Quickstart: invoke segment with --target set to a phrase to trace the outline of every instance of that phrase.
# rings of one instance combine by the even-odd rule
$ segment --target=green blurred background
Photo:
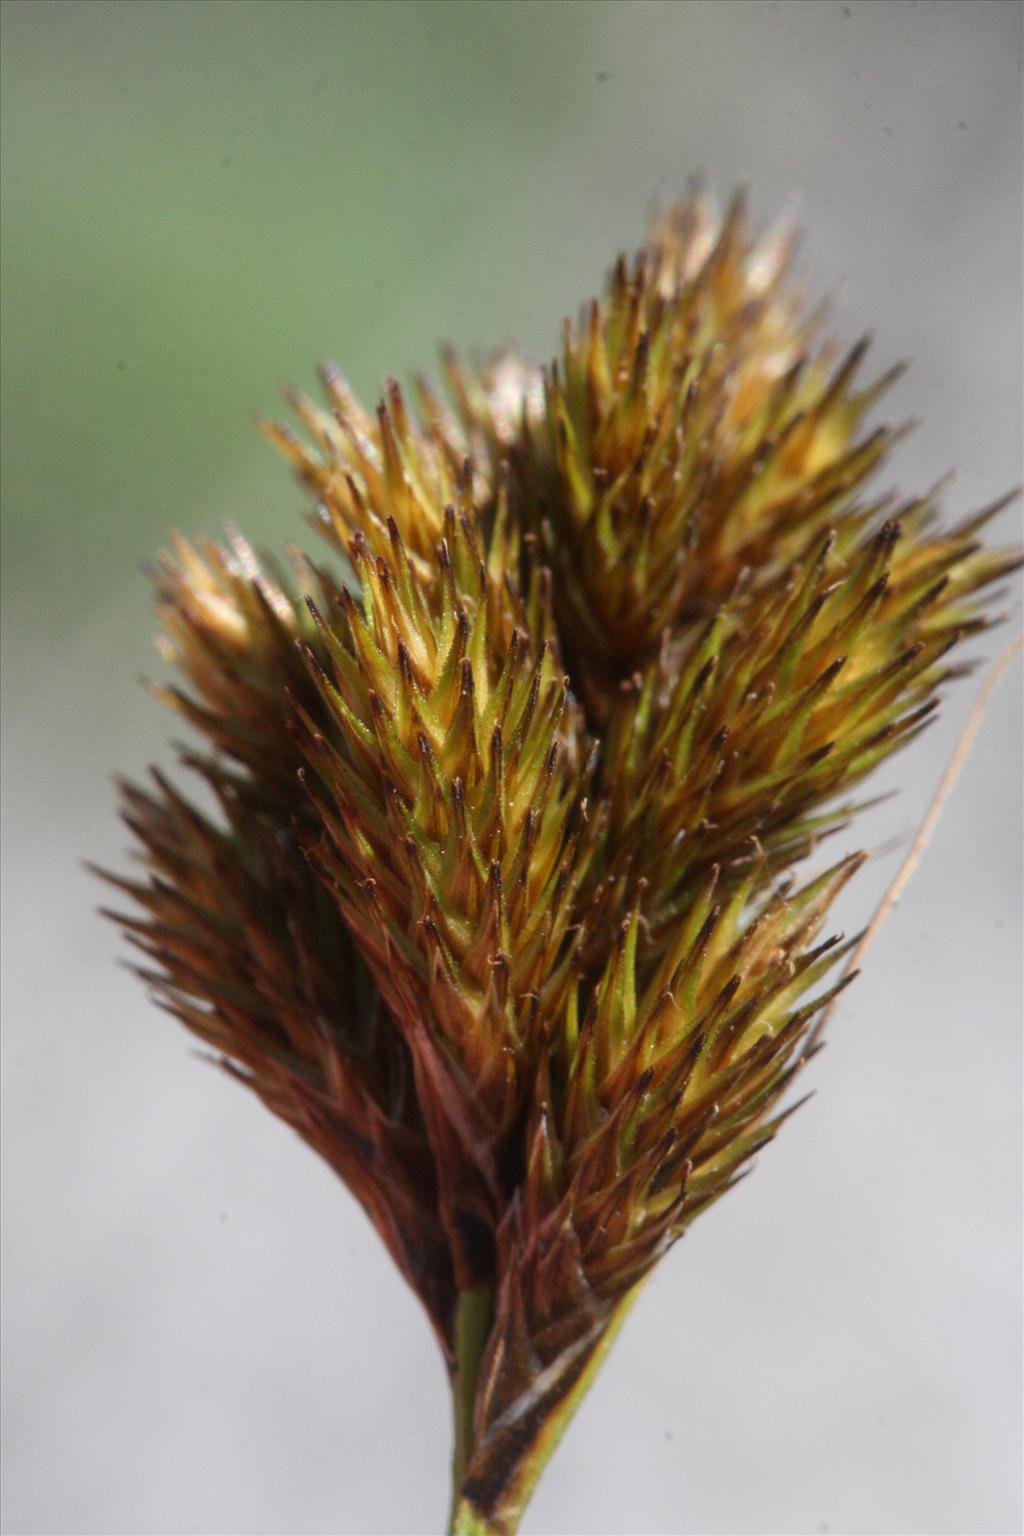
[[[447,1448],[443,1385],[427,1334],[358,1214],[302,1149],[214,1077],[112,963],[118,944],[91,912],[98,895],[77,860],[122,857],[108,776],[163,756],[171,725],[135,684],[155,664],[145,561],[178,529],[213,534],[230,518],[260,544],[302,537],[302,497],[251,422],[329,356],[369,400],[384,376],[430,368],[441,336],[471,351],[513,338],[542,358],[557,346],[559,319],[596,288],[617,249],[638,244],[649,210],[703,167],[722,196],[747,179],[766,218],[799,193],[810,226],[805,266],[814,288],[846,282],[841,331],[876,327],[878,368],[907,353],[916,360],[891,409],[925,418],[894,469],[915,490],[959,463],[958,514],[1020,478],[1022,15],[1016,3],[459,3],[119,3],[34,0],[3,5],[3,531],[5,907],[5,1509],[8,1531],[425,1530],[441,1520]],[[978,754],[887,950],[880,946],[819,1075],[827,1110],[806,1113],[751,1184],[665,1267],[552,1471],[528,1530],[1019,1530],[1019,704],[1011,686],[995,704]],[[870,846],[913,826],[971,701],[964,689],[926,744],[894,770],[905,799],[864,832]],[[892,866],[879,859],[849,920],[859,922]]]

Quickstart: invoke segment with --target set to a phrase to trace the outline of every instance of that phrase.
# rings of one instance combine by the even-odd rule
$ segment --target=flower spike
[[[424,380],[409,398],[390,380],[376,412],[364,410],[334,367],[322,370],[324,404],[289,392],[299,429],[264,424],[312,499],[311,519],[330,549],[320,566],[291,551],[284,571],[231,531],[224,546],[180,541],[154,567],[161,651],[180,677],[154,690],[199,739],[180,754],[214,808],[200,810],[163,776],[121,792],[143,873],[107,876],[135,908],[119,916],[152,994],[331,1165],[358,1199],[429,1316],[451,1376],[455,1409],[453,1534],[510,1536],[540,1472],[647,1276],[668,1248],[743,1176],[795,1108],[826,1017],[861,949],[829,931],[832,905],[866,857],[854,851],[800,872],[820,843],[854,826],[870,774],[928,726],[945,688],[971,669],[955,652],[991,622],[992,590],[1020,560],[981,541],[1001,503],[948,528],[940,520],[941,489],[907,500],[868,487],[900,432],[871,418],[896,369],[871,378],[866,339],[840,350],[795,285],[793,231],[755,238],[742,198],[719,221],[699,196],[670,209],[635,260],[622,258],[545,369],[505,351],[479,371],[444,353],[445,394]]]

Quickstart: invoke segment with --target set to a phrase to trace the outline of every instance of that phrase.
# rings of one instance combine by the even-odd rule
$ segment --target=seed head
[[[286,573],[232,533],[226,547],[181,542],[155,568],[163,650],[181,681],[157,690],[200,737],[182,760],[211,790],[218,810],[203,814],[164,779],[124,790],[124,813],[147,866],[143,880],[114,878],[142,914],[121,917],[157,998],[334,1167],[363,1205],[428,1313],[457,1381],[462,1529],[511,1531],[537,1472],[637,1286],[690,1222],[738,1180],[795,1106],[781,1102],[817,1048],[818,1026],[852,944],[827,935],[830,905],[864,859],[856,853],[801,881],[795,866],[855,817],[862,781],[930,723],[943,685],[968,669],[949,653],[987,625],[988,591],[1018,560],[983,548],[978,534],[1002,504],[943,529],[937,491],[907,500],[866,488],[899,432],[869,419],[896,370],[862,384],[866,340],[840,353],[794,283],[792,234],[753,239],[741,199],[719,224],[697,198],[672,209],[633,262],[621,259],[545,370],[507,352],[481,371],[445,354],[448,397],[423,381],[412,409],[393,382],[375,414],[364,411],[334,368],[324,369],[325,405],[290,395],[304,435],[266,425],[313,498],[312,520],[332,550],[322,567],[293,552]]]

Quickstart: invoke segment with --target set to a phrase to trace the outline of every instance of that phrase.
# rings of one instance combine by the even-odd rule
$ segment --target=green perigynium
[[[787,240],[752,241],[739,202],[720,223],[698,199],[674,209],[633,264],[622,260],[545,371],[505,354],[480,374],[446,357],[447,397],[421,383],[414,411],[392,383],[374,416],[361,409],[335,369],[324,369],[326,405],[292,398],[305,435],[267,424],[314,498],[314,521],[331,547],[322,562],[292,552],[285,572],[232,535],[226,547],[179,542],[155,571],[163,648],[184,682],[159,690],[204,742],[183,760],[214,791],[220,814],[204,815],[164,779],[124,790],[124,816],[143,848],[145,877],[118,881],[141,915],[123,918],[157,998],[333,1166],[360,1201],[427,1311],[451,1372],[457,1410],[453,1530],[512,1532],[539,1471],[645,1275],[693,1218],[729,1188],[790,1111],[779,1104],[816,1047],[815,1028],[849,947],[825,935],[830,904],[863,859],[849,856],[802,885],[787,872],[855,813],[861,780],[928,723],[957,644],[985,626],[982,592],[1016,563],[977,542],[988,511],[944,532],[931,495],[904,501],[863,488],[897,434],[866,419],[887,378],[861,386],[862,344],[839,356],[793,289]]]

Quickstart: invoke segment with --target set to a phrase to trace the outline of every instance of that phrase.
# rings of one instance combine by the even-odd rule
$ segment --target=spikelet
[[[812,1022],[843,983],[815,991],[852,943],[816,942],[832,900],[863,859],[855,855],[793,895],[777,890],[752,918],[744,918],[752,881],[722,902],[714,870],[658,967],[639,985],[637,913],[622,927],[582,1022],[572,1004],[542,1058],[524,1144],[525,1172],[499,1233],[495,1321],[480,1370],[465,1498],[498,1530],[511,1529],[582,1381],[640,1280],[691,1221],[730,1188],[797,1105],[778,1112],[778,1101],[813,1054]]]
[[[410,1048],[438,1168],[442,1207],[460,1290],[485,1282],[493,1271],[493,1233],[506,1198],[505,1170],[537,1052],[539,1020],[555,1013],[572,975],[574,898],[582,867],[577,853],[584,812],[586,764],[580,757],[566,679],[554,667],[550,647],[517,626],[506,633],[501,605],[472,525],[448,509],[433,568],[420,578],[393,523],[391,559],[373,556],[360,533],[348,550],[364,598],[361,604],[343,588],[327,610],[313,609],[328,662],[322,666],[311,648],[305,652],[320,690],[324,725],[303,709],[300,736],[311,767],[306,782],[325,831],[310,860],[335,895],[340,911]]]
[[[840,354],[794,285],[792,232],[754,239],[740,199],[719,223],[698,197],[669,212],[634,263],[622,260],[545,371],[508,352],[480,372],[445,354],[448,396],[420,382],[414,411],[393,382],[374,416],[364,411],[334,368],[323,370],[327,406],[290,394],[304,434],[265,423],[313,499],[312,520],[333,553],[322,569],[293,554],[287,577],[233,534],[227,548],[180,543],[154,570],[165,654],[186,680],[155,691],[205,739],[205,751],[183,753],[217,807],[202,813],[166,781],[124,791],[125,818],[141,845],[145,877],[113,880],[143,911],[119,918],[146,959],[141,969],[159,999],[332,1165],[360,1201],[428,1312],[452,1375],[456,1407],[454,1532],[512,1532],[538,1474],[643,1280],[666,1249],[743,1174],[795,1106],[782,1101],[817,1049],[825,1009],[849,978],[834,969],[855,943],[828,936],[829,907],[864,859],[852,853],[801,885],[793,868],[854,818],[871,771],[928,726],[943,686],[970,668],[949,653],[987,625],[990,588],[1019,562],[983,548],[979,535],[1002,502],[945,531],[938,518],[941,489],[909,501],[865,490],[899,432],[870,424],[870,410],[896,372],[860,385],[866,342]]]
[[[964,670],[944,660],[955,645],[986,626],[977,591],[1008,573],[1008,558],[977,551],[976,526],[999,510],[999,504],[946,536],[921,538],[928,502],[904,508],[902,517],[863,531],[842,556],[833,530],[821,535],[805,554],[757,592],[739,595],[693,629],[671,657],[664,651],[618,691],[609,711],[601,791],[608,808],[601,858],[593,867],[606,879],[618,873],[627,892],[645,880],[644,911],[659,937],[683,914],[710,866],[720,863],[725,883],[741,877],[753,858],[763,871],[784,869],[810,852],[821,838],[848,824],[856,807],[849,795],[885,758],[925,729],[937,706],[940,687]]]
[[[193,691],[170,687],[155,691],[207,739],[214,753],[182,752],[184,765],[201,776],[220,816],[202,813],[156,772],[154,790],[122,786],[123,816],[141,846],[145,880],[103,875],[144,910],[141,918],[111,912],[146,959],[137,969],[158,1000],[205,1043],[222,1063],[319,1152],[352,1189],[425,1306],[447,1358],[451,1357],[455,1292],[450,1253],[439,1224],[437,1184],[408,1053],[333,902],[311,875],[302,850],[317,833],[311,805],[296,789],[300,760],[290,722],[291,708],[317,709],[317,694],[297,645],[300,638],[315,655],[319,636],[304,602],[260,566],[238,534],[229,551],[177,541],[177,561],[164,556],[155,568],[163,654],[184,672]],[[306,593],[323,592],[317,574],[295,562]]]

